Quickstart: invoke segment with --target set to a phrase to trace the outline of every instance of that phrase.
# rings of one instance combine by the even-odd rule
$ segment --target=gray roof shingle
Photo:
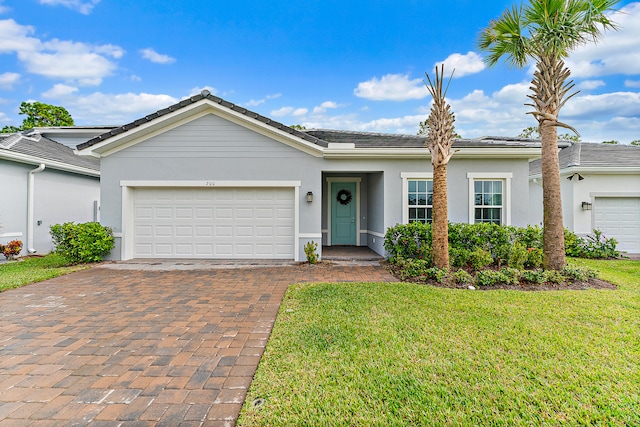
[[[559,161],[561,170],[573,167],[588,168],[618,168],[631,167],[640,168],[640,147],[628,145],[609,144],[597,143],[575,143],[570,146],[563,149],[559,152]],[[541,159],[530,162],[530,176],[541,174]]]
[[[26,137],[20,134],[13,134],[0,138],[0,150],[6,150],[12,152],[30,156],[44,162],[49,161],[53,161],[76,167],[84,168],[98,172],[100,171],[100,163],[98,159],[91,157],[80,156],[76,154],[73,149],[50,139],[38,135],[34,137]]]
[[[87,148],[161,117],[202,100],[207,99],[248,117],[295,136],[313,144],[326,148],[329,143],[354,143],[356,148],[423,148],[426,137],[414,135],[391,134],[351,131],[318,129],[297,130],[242,107],[210,94],[206,89],[200,93],[166,108],[104,133],[77,146],[79,150]],[[484,147],[518,147],[529,148],[540,147],[540,141],[531,139],[498,137],[485,137],[474,139],[460,139],[455,142],[455,147],[465,148]]]

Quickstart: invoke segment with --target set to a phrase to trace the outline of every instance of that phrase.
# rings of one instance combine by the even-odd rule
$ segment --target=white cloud
[[[84,85],[96,85],[101,83],[103,78],[113,73],[117,66],[112,60],[121,58],[124,54],[124,50],[118,46],[110,45],[92,45],[84,43],[54,39],[49,41],[43,41],[31,36],[35,31],[33,27],[18,24],[12,19],[0,20],[0,53],[16,53],[18,58],[30,73],[54,79],[72,80]],[[78,64],[82,64],[81,68]]]
[[[373,100],[381,100],[404,101],[412,99],[421,99],[427,96],[428,92],[421,79],[410,79],[407,74],[388,74],[383,76],[379,79],[376,77],[364,82],[360,82],[354,92],[357,97]]]
[[[105,125],[122,125],[178,102],[179,100],[169,95],[161,94],[137,93],[109,94],[96,92],[90,95],[82,96],[77,95],[69,96],[65,99],[65,106],[71,113],[77,123],[81,123]]]
[[[91,13],[93,9],[101,0],[91,0],[87,1],[77,0],[39,0],[41,5],[42,4],[55,6],[60,5],[76,11],[82,14],[87,15]]]
[[[576,85],[576,89],[583,90],[590,90],[595,89],[599,87],[605,86],[607,84],[604,81],[600,80],[586,80],[581,82]]]
[[[625,80],[624,84],[626,87],[635,88],[640,88],[640,80]]]
[[[329,109],[335,109],[340,107],[340,105],[335,102],[331,101],[326,101],[320,104],[320,105],[313,108],[313,113],[318,114],[326,112]]]
[[[282,107],[282,108],[275,110],[271,111],[271,115],[275,117],[283,117],[289,115],[291,115],[295,109],[292,107]]]
[[[20,78],[20,74],[11,72],[6,72],[2,74],[0,74],[0,88],[9,90],[13,89],[13,86],[19,82]]]
[[[589,43],[575,50],[565,62],[571,71],[573,76],[589,78],[615,74],[622,74],[631,75],[640,73],[640,46],[637,42],[640,38],[640,2],[629,4],[621,9],[620,13],[616,13],[611,17],[620,27],[619,31],[607,31],[598,43]]]
[[[456,78],[480,72],[486,68],[486,67],[480,55],[474,52],[470,51],[465,55],[457,53],[452,54],[443,61],[437,63],[435,67],[440,67],[440,65],[444,64],[444,70],[446,75],[449,76],[454,69],[455,71],[453,77]]]
[[[6,13],[11,10],[11,8],[3,5],[4,0],[0,0],[0,14],[5,13]]]
[[[66,97],[78,91],[78,88],[76,87],[63,84],[55,84],[51,89],[41,94],[45,98],[50,98],[57,99]]]
[[[274,94],[265,96],[265,98],[257,100],[252,99],[246,103],[244,105],[248,107],[255,107],[260,105],[264,103],[269,100],[278,98],[282,95],[279,93]]]
[[[172,63],[176,61],[175,59],[167,55],[158,53],[154,49],[150,48],[146,48],[139,51],[142,57],[154,63],[164,64],[168,64]]]

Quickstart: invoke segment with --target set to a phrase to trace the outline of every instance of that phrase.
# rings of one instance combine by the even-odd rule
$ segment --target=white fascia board
[[[620,167],[616,166],[604,167],[587,167],[573,166],[573,167],[561,169],[559,174],[562,176],[568,176],[575,173],[590,174],[613,175],[631,175],[640,174],[640,167]],[[542,173],[537,173],[537,174],[528,176],[530,180],[542,179]]]
[[[90,176],[96,177],[100,177],[100,172],[93,169],[72,165],[57,161],[45,159],[9,151],[0,150],[0,157],[5,159],[36,166],[40,164],[45,164],[46,168]]]
[[[324,151],[324,157],[333,159],[338,158],[380,158],[395,159],[399,158],[430,159],[431,157],[428,149],[424,148],[370,148],[340,149],[326,148]],[[540,157],[540,148],[515,148],[511,147],[501,148],[464,148],[456,149],[453,146],[454,154],[452,159],[461,158],[489,158],[493,159],[500,158],[515,158],[534,159]]]
[[[197,102],[171,112],[126,131],[78,151],[79,155],[92,155],[100,157],[105,157],[145,140],[202,117],[208,114],[214,114],[249,129],[317,157],[321,157],[323,148],[309,142],[240,113],[206,99]]]

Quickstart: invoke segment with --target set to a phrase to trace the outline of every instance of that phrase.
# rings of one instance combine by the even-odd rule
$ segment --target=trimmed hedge
[[[109,253],[114,246],[114,239],[112,229],[108,227],[105,227],[96,222],[92,222],[77,224],[72,222],[68,222],[63,224],[55,224],[50,227],[50,231],[55,247],[55,252],[61,254],[71,262],[75,263],[88,262],[96,262],[101,261],[103,256]]]
[[[499,267],[507,266],[516,269],[541,267],[543,259],[542,248],[542,228],[535,226],[520,227],[499,225],[486,223],[474,224],[449,223],[449,240],[450,262],[453,267],[471,266],[478,269],[492,265]],[[400,224],[388,229],[385,238],[384,247],[388,254],[391,262],[400,259],[417,259],[424,260],[431,266],[432,260],[431,238],[432,234],[431,225],[415,222],[404,225]],[[617,241],[606,237],[597,229],[585,239],[565,229],[566,254],[569,256],[591,258],[615,258],[621,255],[616,249]]]

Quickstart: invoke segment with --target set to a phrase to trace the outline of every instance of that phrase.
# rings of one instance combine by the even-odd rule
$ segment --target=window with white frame
[[[428,223],[432,222],[432,209],[433,187],[432,174],[428,173],[402,173],[401,176],[403,180],[403,223],[417,222]]]
[[[474,223],[488,223],[503,224],[503,180],[474,180]]]
[[[469,220],[470,223],[481,223],[510,224],[510,206],[509,202],[512,173],[468,173],[467,176],[469,180],[470,205]]]

